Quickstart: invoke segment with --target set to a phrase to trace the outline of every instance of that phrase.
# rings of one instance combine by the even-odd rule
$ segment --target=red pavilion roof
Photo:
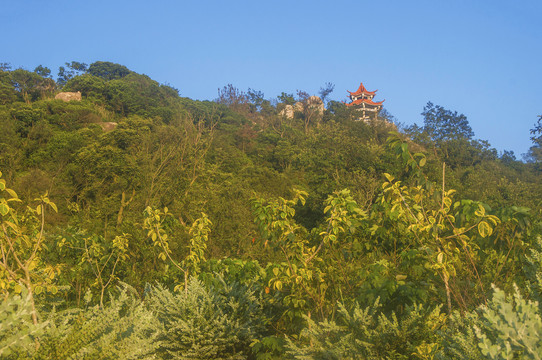
[[[345,103],[346,106],[360,105],[362,103],[366,103],[366,104],[378,106],[383,104],[382,103],[386,100],[384,100],[377,102],[373,102],[372,100],[368,99],[359,99],[350,103]]]
[[[376,95],[375,94],[377,90],[373,91],[372,92],[367,90],[364,86],[363,83],[360,83],[359,89],[354,92],[347,91],[349,92],[351,96],[354,95],[354,96],[364,94]]]

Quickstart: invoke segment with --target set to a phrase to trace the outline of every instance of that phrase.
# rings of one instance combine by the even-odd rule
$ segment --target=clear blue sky
[[[421,112],[428,101],[466,115],[477,138],[487,140],[498,150],[513,150],[519,158],[531,145],[529,132],[542,110],[542,0],[516,1],[487,0],[377,1],[224,1],[96,0],[92,1],[36,0],[0,0],[0,61],[31,70],[41,64],[52,69],[54,74],[63,63],[71,60],[89,63],[100,60],[120,63],[139,73],[143,73],[162,83],[168,83],[180,90],[181,95],[196,99],[215,99],[218,88],[230,83],[243,90],[250,88],[263,91],[267,98],[299,89],[315,94],[327,81],[335,84],[334,100],[346,100],[347,90],[354,91],[362,80],[369,90],[379,89],[375,100],[386,99],[385,106],[402,124],[422,123]]]

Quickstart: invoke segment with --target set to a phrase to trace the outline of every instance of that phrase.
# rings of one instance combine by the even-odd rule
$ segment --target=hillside
[[[465,116],[430,103],[423,109],[424,126],[396,126],[387,110],[371,121],[358,121],[359,111],[330,100],[322,114],[304,105],[289,118],[284,115],[286,105],[306,104],[310,95],[302,92],[266,99],[261,92],[225,86],[213,101],[197,101],[180,96],[178,90],[117,64],[99,61],[89,65],[71,62],[52,80],[48,68],[39,67],[33,72],[3,66],[0,75],[0,208],[1,240],[0,290],[5,297],[0,342],[1,358],[129,358],[320,359],[495,358],[507,352],[533,359],[542,346],[542,340],[517,332],[504,339],[497,334],[508,326],[542,326],[539,305],[529,301],[542,300],[540,223],[542,192],[539,163],[517,161],[512,153],[499,154],[485,141],[475,138]],[[54,99],[60,92],[80,92],[80,100]],[[517,294],[514,301],[504,298],[504,292]],[[526,315],[521,321],[514,318],[514,312]]]

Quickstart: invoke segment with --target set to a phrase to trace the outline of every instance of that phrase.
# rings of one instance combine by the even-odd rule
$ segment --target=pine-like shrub
[[[498,360],[521,359],[532,359],[537,360],[542,359],[542,319],[538,302],[524,299],[517,288],[512,296],[508,296],[501,290],[494,286],[493,298],[485,305],[472,312],[460,317],[458,313],[452,316],[447,329],[442,335],[442,340],[440,348],[435,359],[485,359]]]
[[[542,319],[538,302],[524,299],[516,288],[512,298],[508,298],[502,290],[494,287],[493,299],[487,305],[480,308],[480,325],[475,327],[476,333],[481,351],[487,359],[532,359],[537,360],[542,359]]]
[[[539,304],[542,299],[542,238],[538,236],[534,247],[526,257],[525,273],[528,286],[526,290],[529,295],[538,301],[525,300],[516,286],[513,296],[507,296],[503,290],[493,287],[493,298],[488,304],[462,316],[457,313],[452,315],[446,329],[441,335],[442,341],[435,359],[542,359],[542,309]]]
[[[462,315],[458,311],[454,311],[448,320],[446,326],[439,334],[441,341],[439,348],[435,355],[435,360],[479,360],[486,359],[481,352],[478,344],[479,342],[476,336],[475,327],[480,325],[478,314],[475,311],[466,313]]]
[[[37,338],[43,331],[45,324],[33,324],[31,316],[32,308],[27,290],[22,286],[20,294],[11,294],[0,302],[0,358],[5,359],[15,356],[16,353],[24,353],[30,351],[35,347]]]
[[[308,326],[302,332],[298,343],[288,340],[288,354],[295,359],[303,360],[330,359],[411,359],[416,354],[431,353],[436,346],[437,342],[434,330],[443,325],[445,317],[441,313],[439,308],[429,311],[420,306],[415,305],[406,309],[405,315],[399,319],[394,312],[389,316],[382,314],[378,300],[374,306],[363,309],[356,304],[350,312],[340,303],[336,321],[325,321],[317,323],[307,318]]]
[[[186,291],[173,293],[159,285],[147,288],[148,296],[145,301],[148,307],[162,324],[164,328],[164,332],[161,338],[161,347],[158,354],[164,359],[246,359],[250,351],[249,344],[259,336],[263,329],[261,303],[251,290],[237,284],[231,285],[222,282],[222,286],[210,289],[205,287],[200,281],[192,278]]]
[[[530,250],[530,254],[526,256],[526,260],[525,273],[527,280],[528,286],[528,290],[531,296],[541,304],[542,302],[542,236],[537,236],[535,246]]]
[[[146,309],[131,289],[126,286],[117,297],[112,297],[110,303],[102,309],[98,305],[84,309],[73,309],[56,313],[52,312],[49,317],[49,325],[39,339],[40,347],[24,354],[20,353],[17,359],[60,359],[156,359],[155,352],[159,345],[158,336],[163,330],[150,311]]]

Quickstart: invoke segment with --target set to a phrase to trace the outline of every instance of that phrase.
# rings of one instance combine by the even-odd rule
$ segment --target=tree
[[[117,278],[117,269],[120,261],[125,262],[129,257],[128,249],[130,235],[124,233],[115,237],[112,241],[96,235],[92,236],[85,236],[85,234],[77,233],[68,240],[64,238],[57,244],[60,251],[65,247],[77,250],[81,252],[81,256],[79,266],[89,265],[92,273],[96,277],[93,286],[98,287],[100,292],[100,307],[104,308],[104,297],[106,288]]]
[[[293,94],[289,93],[282,92],[281,95],[277,96],[277,100],[278,99],[280,103],[284,103],[286,105],[294,105],[295,103],[296,102]]]
[[[15,191],[6,187],[6,181],[0,178],[0,248],[2,256],[0,260],[0,291],[7,292],[11,291],[20,292],[22,284],[28,291],[28,296],[32,311],[32,319],[34,324],[38,324],[36,309],[34,301],[34,294],[38,294],[43,291],[46,285],[51,292],[56,293],[57,289],[51,283],[59,269],[47,265],[42,261],[41,254],[45,246],[45,218],[46,206],[51,207],[56,213],[57,209],[55,204],[51,202],[46,194],[37,199],[40,203],[34,208],[28,207],[26,214],[18,213],[11,203],[20,201]]]
[[[88,73],[94,76],[100,77],[106,80],[110,80],[121,79],[133,72],[126,67],[122,65],[110,62],[97,61],[91,64],[88,68]]]
[[[0,64],[0,105],[3,105],[11,103],[17,100],[17,93],[12,84],[11,79],[11,73],[6,70],[2,70],[2,64]]]
[[[84,74],[71,79],[64,85],[63,91],[80,91],[84,97],[94,97],[101,98],[105,97],[106,93],[106,82],[101,78],[88,74]]]
[[[427,252],[427,267],[433,270],[444,282],[448,312],[452,313],[452,294],[465,309],[466,303],[458,289],[454,292],[452,285],[460,269],[470,265],[469,274],[476,280],[479,291],[484,292],[482,280],[475,262],[478,245],[477,241],[503,231],[500,218],[490,213],[488,206],[480,202],[465,200],[458,201],[454,199],[456,191],[452,189],[446,190],[445,173],[445,163],[442,169],[442,182],[441,186],[428,180],[422,169],[426,163],[426,156],[421,153],[412,154],[408,149],[408,144],[400,139],[397,133],[392,133],[387,142],[389,146],[413,173],[418,182],[414,185],[406,185],[385,172],[387,180],[382,186],[383,192],[377,202],[382,206],[375,206],[376,213],[382,223],[375,222],[371,231],[388,237],[394,227],[398,226],[398,233],[408,238],[409,246],[418,247],[419,252]],[[397,239],[393,238],[395,248]]]
[[[319,92],[320,98],[321,98],[323,103],[325,104],[327,99],[329,95],[333,92],[335,85],[330,82],[326,82],[328,83],[325,83],[324,87],[321,87]]]
[[[57,82],[60,87],[62,87],[71,79],[88,71],[88,64],[73,61],[70,63],[64,63],[68,69],[67,71],[65,67],[59,67]]]
[[[50,69],[41,65],[40,65],[34,69],[34,72],[41,76],[45,78],[50,77],[51,71]]]
[[[231,84],[228,84],[221,89],[218,89],[218,97],[216,100],[217,103],[222,104],[234,109],[238,110],[249,102],[249,98],[247,94],[235,87]]]
[[[445,109],[438,105],[428,102],[421,114],[424,118],[424,130],[429,134],[433,141],[438,142],[457,139],[465,139],[470,140],[474,135],[465,115]]]
[[[263,92],[249,88],[247,92],[247,97],[249,102],[251,106],[251,111],[256,112],[261,110],[263,102],[265,101]]]
[[[70,62],[72,63],[66,63],[66,66],[74,71],[76,71],[82,73],[87,72],[88,68],[88,65],[84,63],[82,63],[75,61]]]
[[[528,159],[533,162],[538,163],[542,162],[542,115],[538,115],[538,120],[534,128],[530,130],[531,135],[531,139],[533,143],[527,155]]]
[[[21,95],[24,101],[28,103],[39,98],[40,96],[44,96],[48,93],[52,93],[55,87],[55,82],[51,79],[43,77],[37,73],[28,71],[23,69],[16,69],[10,73],[11,75],[11,81],[13,86]]]
[[[159,249],[160,252],[158,256],[163,261],[167,260],[183,273],[184,277],[184,292],[188,293],[188,281],[191,276],[196,276],[200,270],[200,266],[205,260],[204,254],[206,250],[212,223],[205,213],[202,213],[200,218],[196,219],[193,223],[188,232],[190,236],[189,254],[182,261],[178,262],[172,257],[172,251],[170,248],[170,242],[168,234],[164,228],[164,222],[167,217],[172,215],[168,211],[167,207],[162,211],[158,209],[154,209],[149,206],[145,210],[145,216],[143,229],[148,231],[147,236],[151,238],[154,247]],[[178,284],[175,289],[182,288]]]

